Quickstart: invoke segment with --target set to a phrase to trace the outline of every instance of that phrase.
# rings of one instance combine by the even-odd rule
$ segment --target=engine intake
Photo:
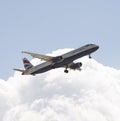
[[[76,70],[76,69],[80,69],[80,68],[82,65],[82,63],[80,62],[76,63],[74,63],[69,66],[69,68]]]

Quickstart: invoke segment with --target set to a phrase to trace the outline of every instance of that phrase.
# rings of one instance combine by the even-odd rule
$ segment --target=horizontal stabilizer
[[[26,70],[18,69],[13,69],[13,70],[21,72],[24,72]]]

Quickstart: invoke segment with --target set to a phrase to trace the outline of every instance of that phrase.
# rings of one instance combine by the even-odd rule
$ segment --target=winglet
[[[25,51],[21,51],[21,53],[24,53],[29,54],[29,52]]]

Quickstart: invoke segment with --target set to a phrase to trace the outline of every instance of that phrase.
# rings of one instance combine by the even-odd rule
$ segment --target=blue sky
[[[1,41],[0,48],[0,78],[6,79],[14,74],[13,68],[17,67],[19,68],[23,68],[22,62],[22,58],[26,56],[30,59],[30,57],[21,53],[22,50],[26,50],[28,51],[35,52],[43,54],[50,53],[55,50],[65,48],[76,48],[88,43],[94,43],[100,46],[100,50],[93,54],[93,57],[99,62],[107,66],[110,66],[115,68],[120,69],[120,63],[119,65],[120,58],[119,54],[120,50],[120,7],[120,0],[99,0],[101,1],[95,0],[58,0],[60,1],[54,0],[19,0],[21,1],[13,0],[5,0],[0,2],[0,43]]]

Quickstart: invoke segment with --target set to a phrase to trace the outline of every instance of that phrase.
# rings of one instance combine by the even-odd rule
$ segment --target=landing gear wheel
[[[90,60],[92,58],[90,54],[89,57]]]
[[[68,73],[68,70],[64,70],[65,73]]]

